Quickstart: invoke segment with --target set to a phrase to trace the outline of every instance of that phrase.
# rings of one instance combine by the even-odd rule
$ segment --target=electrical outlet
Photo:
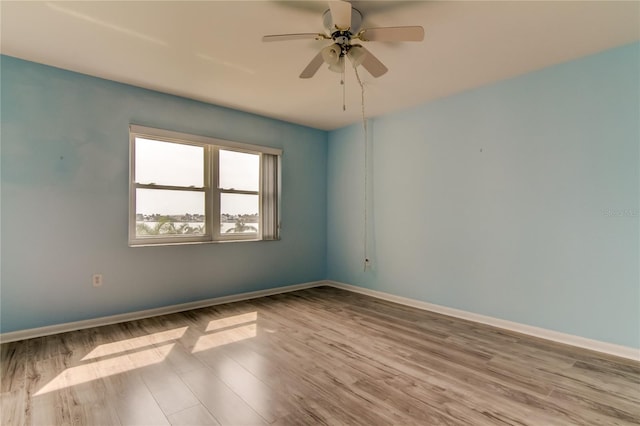
[[[101,274],[94,274],[92,277],[92,281],[93,287],[98,287],[102,286],[103,282],[103,275]]]

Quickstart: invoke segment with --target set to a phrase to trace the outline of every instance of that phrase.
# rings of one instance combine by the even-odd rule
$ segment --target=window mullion
[[[135,135],[130,132],[129,139],[129,153],[130,157],[129,174],[129,180],[130,184],[129,187],[129,245],[136,239],[136,209],[137,203],[135,183]]]
[[[264,190],[264,154],[260,152],[259,157],[259,182],[258,189],[259,187],[258,198],[258,231],[258,239],[262,240],[264,233],[264,228],[265,214],[263,202]]]
[[[219,178],[219,148],[212,146],[210,149],[210,153],[209,158],[210,164],[208,168],[210,176],[211,192],[211,200],[208,204],[211,210],[210,217],[211,234],[213,240],[220,240],[220,199]]]

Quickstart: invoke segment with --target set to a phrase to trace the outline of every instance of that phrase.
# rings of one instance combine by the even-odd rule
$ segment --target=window
[[[281,150],[272,148],[227,141],[157,129],[130,125],[130,196],[129,245],[140,245],[255,240],[278,240],[279,222],[279,174]]]

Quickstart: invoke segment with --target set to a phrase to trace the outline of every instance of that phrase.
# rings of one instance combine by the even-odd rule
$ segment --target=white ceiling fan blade
[[[398,42],[407,41],[423,41],[424,37],[424,29],[420,26],[403,26],[401,27],[394,27],[372,28],[363,30],[359,35],[360,40],[365,41]]]
[[[369,51],[366,48],[362,47],[366,53],[364,58],[360,64],[374,77],[380,77],[388,71],[387,67],[381,62]]]
[[[289,34],[269,35],[263,36],[262,41],[264,42],[283,41],[303,39],[324,39],[328,37],[323,34],[315,33],[298,33],[294,34]]]
[[[320,67],[324,62],[322,55],[322,52],[319,52],[311,61],[307,66],[302,72],[299,77],[305,79],[313,77]]]
[[[346,30],[351,27],[351,23],[352,5],[345,1],[329,1],[330,8],[332,20],[334,26],[341,30]]]

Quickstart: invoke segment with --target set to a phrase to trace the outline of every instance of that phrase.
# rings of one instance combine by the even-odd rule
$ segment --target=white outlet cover
[[[102,285],[103,283],[103,276],[100,274],[94,274],[92,277],[92,283],[94,287],[98,287]]]

